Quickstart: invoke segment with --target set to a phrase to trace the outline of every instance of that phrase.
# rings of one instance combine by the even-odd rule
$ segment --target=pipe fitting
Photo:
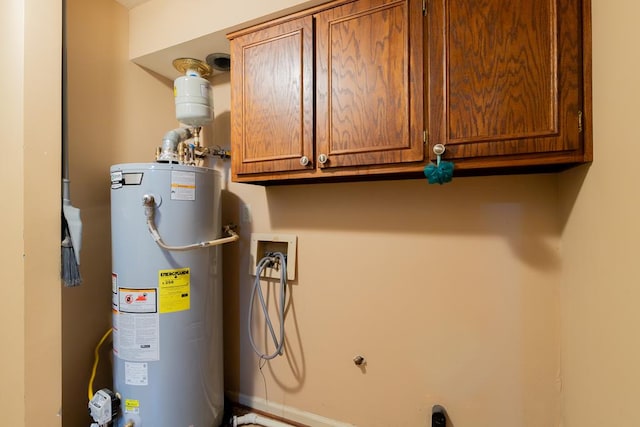
[[[155,207],[155,197],[151,194],[145,194],[142,199],[142,203],[144,207],[145,215],[146,219],[153,219],[154,215]]]

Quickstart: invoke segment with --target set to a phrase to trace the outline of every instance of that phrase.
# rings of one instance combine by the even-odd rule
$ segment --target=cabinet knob
[[[318,157],[318,162],[322,165],[326,164],[328,160],[328,156],[325,154],[320,154]]]
[[[303,156],[299,159],[300,165],[305,166],[309,165],[310,162],[308,157],[307,156]]]
[[[435,144],[433,148],[433,152],[438,156],[443,155],[446,149],[444,145],[442,144]]]

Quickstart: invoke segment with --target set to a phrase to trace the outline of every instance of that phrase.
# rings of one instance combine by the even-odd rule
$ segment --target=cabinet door
[[[446,145],[445,159],[457,159],[460,167],[521,166],[531,164],[573,163],[590,160],[590,152],[584,148],[582,129],[583,94],[582,53],[582,5],[580,0],[485,0],[478,2],[463,0],[429,0],[429,82],[430,146],[441,143]]]
[[[231,40],[231,89],[232,93],[231,112],[233,157],[233,176],[298,170],[307,168],[301,161],[302,157],[313,158],[313,51],[312,16],[308,16],[242,35]]]
[[[318,166],[324,170],[352,166],[391,165],[406,162],[418,162],[424,159],[423,124],[423,19],[421,2],[414,0],[360,0],[327,10],[316,15],[316,156],[326,156],[326,163],[318,162]]]

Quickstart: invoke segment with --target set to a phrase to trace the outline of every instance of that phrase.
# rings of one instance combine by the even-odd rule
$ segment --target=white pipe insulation
[[[164,136],[163,135],[161,152],[158,161],[164,161],[177,162],[178,158],[177,149],[178,143],[190,139],[193,135],[191,129],[182,127],[168,131]]]
[[[253,424],[268,427],[294,427],[292,425],[268,418],[253,413],[249,413],[241,416],[233,416],[233,427],[236,427],[240,425]]]

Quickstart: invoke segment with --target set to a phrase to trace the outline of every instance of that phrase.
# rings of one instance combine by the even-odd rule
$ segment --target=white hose
[[[162,248],[169,251],[187,251],[200,248],[215,246],[239,240],[239,235],[232,230],[229,225],[225,227],[225,232],[230,236],[208,241],[204,241],[192,244],[181,246],[173,246],[165,244],[163,241],[157,230],[153,221],[148,219],[147,224],[149,230],[155,242]]]
[[[253,413],[249,413],[242,416],[233,416],[233,427],[236,427],[240,425],[253,424],[268,427],[293,427],[292,425],[265,417]]]
[[[180,246],[171,246],[164,243],[155,225],[155,198],[151,195],[148,194],[143,196],[143,204],[145,211],[146,221],[148,229],[154,241],[163,249],[171,251],[185,251],[202,248],[205,248],[235,241],[239,239],[239,235],[232,230],[231,226],[228,225],[224,227],[225,232],[230,236],[213,240],[200,242],[192,244]]]
[[[254,283],[250,299],[248,313],[247,329],[250,343],[254,351],[261,359],[270,360],[278,356],[283,354],[284,340],[285,336],[284,327],[285,305],[286,300],[287,274],[286,256],[280,252],[274,252],[262,258],[257,264]],[[276,336],[261,287],[261,280],[262,274],[265,268],[272,267],[274,263],[278,263],[280,268],[280,289],[278,313],[280,325],[280,334],[279,338]],[[256,294],[258,295],[267,327],[270,333],[275,349],[271,354],[267,354],[259,350],[254,340],[252,327],[253,321],[253,304]]]

